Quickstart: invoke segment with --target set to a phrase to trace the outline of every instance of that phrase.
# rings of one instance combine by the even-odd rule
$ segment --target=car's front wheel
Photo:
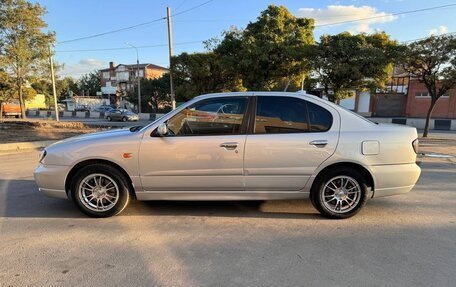
[[[83,168],[76,173],[72,181],[71,190],[72,198],[80,210],[86,214],[93,217],[107,217],[116,215],[123,211],[128,204],[130,199],[129,188],[128,182],[124,175],[115,168],[109,165],[103,164],[93,164]]]
[[[334,168],[324,173],[321,177],[317,178],[314,187],[311,192],[311,201],[315,208],[324,216],[329,218],[340,219],[348,218],[357,214],[367,201],[367,188],[366,181],[360,173],[353,168]]]
[[[127,120],[126,116],[125,118],[124,116],[122,119],[123,122],[126,122]]]
[[[107,116],[107,120],[110,121],[112,121],[112,118],[109,116]]]

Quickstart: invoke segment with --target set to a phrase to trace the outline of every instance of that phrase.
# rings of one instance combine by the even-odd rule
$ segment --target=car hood
[[[90,141],[107,140],[113,138],[121,137],[123,136],[130,135],[134,132],[131,132],[128,128],[125,128],[121,129],[117,129],[111,130],[92,133],[71,137],[57,142],[50,146],[65,144],[68,143],[73,143],[85,141]]]
[[[77,136],[59,141],[45,148],[47,155],[44,159],[44,164],[55,165],[71,165],[80,160],[87,158],[101,158],[113,160],[118,156],[119,152],[136,152],[138,148],[142,134],[131,131],[127,128],[99,132]]]

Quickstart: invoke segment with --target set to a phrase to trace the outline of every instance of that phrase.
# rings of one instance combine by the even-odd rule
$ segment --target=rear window
[[[258,99],[255,121],[255,134],[282,133],[298,133],[307,132],[309,128],[307,117],[306,101],[300,99],[289,97],[260,97]]]
[[[310,131],[313,132],[322,132],[327,131],[331,128],[333,120],[332,114],[321,106],[314,104],[310,102],[307,102],[307,107],[309,116],[310,126]]]
[[[257,99],[257,104],[254,133],[258,134],[289,133],[320,132],[324,132],[330,129],[333,121],[332,114],[324,108],[318,105],[299,98],[274,96],[259,96]]]

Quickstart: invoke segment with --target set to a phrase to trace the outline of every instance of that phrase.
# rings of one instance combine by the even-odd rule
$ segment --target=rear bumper
[[[388,165],[372,166],[371,169],[374,176],[375,185],[374,192],[374,197],[381,197],[400,194],[406,193],[410,191],[415,185],[418,180],[421,173],[420,167],[415,163],[410,164]]]
[[[41,164],[34,170],[34,177],[40,191],[44,194],[51,197],[68,199],[66,192],[65,187],[65,180],[68,173],[70,166],[45,165]]]

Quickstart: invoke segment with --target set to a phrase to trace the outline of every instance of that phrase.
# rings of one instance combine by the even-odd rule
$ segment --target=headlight
[[[46,156],[47,154],[47,152],[45,148],[41,153],[39,159],[39,163],[43,163],[42,162]]]

